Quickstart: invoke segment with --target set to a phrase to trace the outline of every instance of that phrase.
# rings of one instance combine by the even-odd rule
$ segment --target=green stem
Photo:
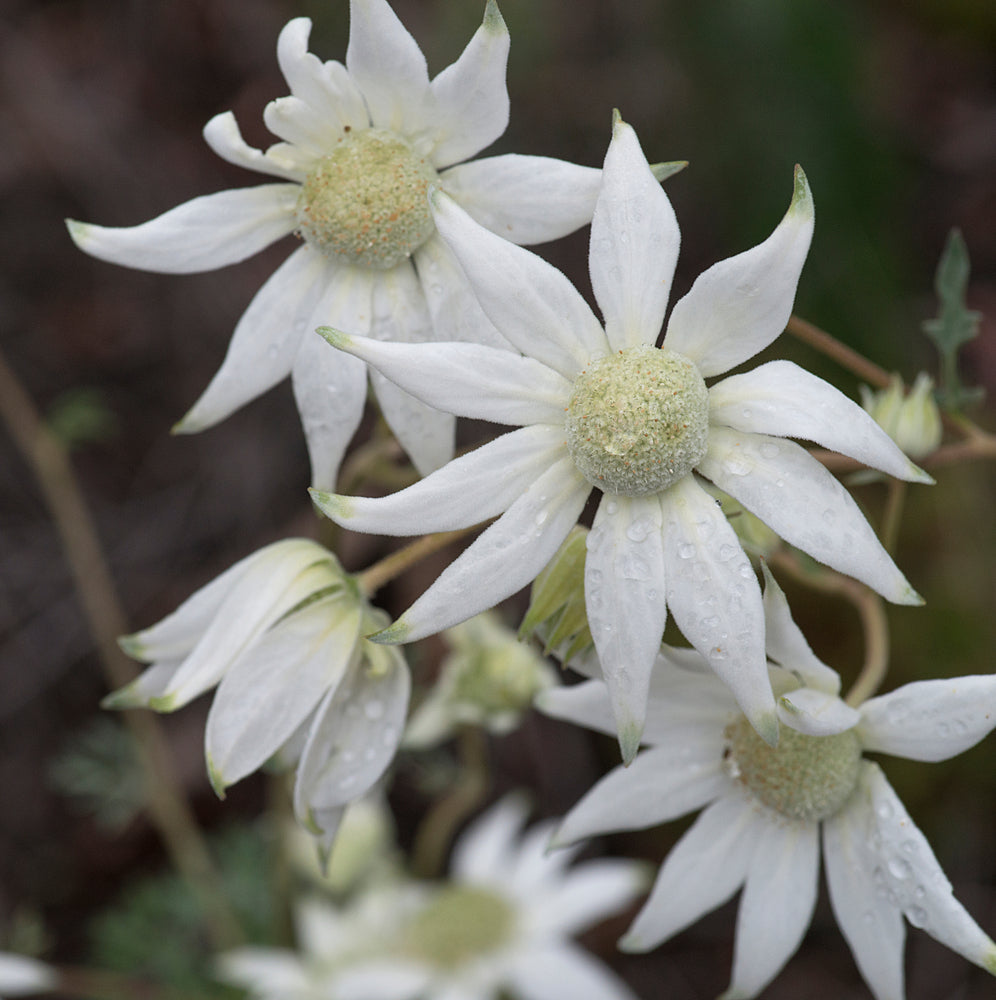
[[[905,481],[889,478],[888,481],[886,506],[881,531],[881,539],[883,546],[890,554],[894,553],[897,542],[908,487]]]
[[[117,646],[117,637],[128,632],[126,620],[99,538],[65,448],[48,430],[30,398],[0,353],[0,413],[15,443],[34,472],[63,547],[105,676],[112,690],[124,686],[135,678],[137,670]],[[145,800],[150,818],[158,830],[177,869],[183,874],[202,904],[214,944],[219,948],[231,947],[242,940],[241,929],[227,902],[223,884],[173,771],[168,744],[155,717],[147,713],[124,713],[124,720],[134,740],[144,779]]]

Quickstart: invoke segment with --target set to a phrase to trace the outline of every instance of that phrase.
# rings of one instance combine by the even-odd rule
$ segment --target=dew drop
[[[690,559],[696,554],[696,547],[689,543],[683,543],[678,546],[678,553],[680,558],[685,559]]]
[[[650,567],[646,561],[638,557],[630,555],[626,557],[622,562],[620,569],[623,577],[630,580],[644,580],[650,578]]]
[[[740,550],[737,546],[725,544],[719,548],[719,559],[724,562],[736,556]]]
[[[902,859],[893,858],[888,861],[888,868],[890,873],[897,879],[905,879],[909,877],[912,871],[910,864]]]
[[[880,819],[887,820],[893,816],[894,811],[892,805],[886,801],[878,805],[876,812]]]
[[[762,457],[769,459],[775,458],[780,452],[780,446],[771,442],[766,442],[761,444],[759,451]]]
[[[828,508],[823,511],[822,516],[824,522],[829,525],[834,523],[836,519],[836,512],[829,508]]]
[[[752,415],[752,411],[748,408],[743,408],[741,412],[742,419],[750,419]]]
[[[702,619],[701,624],[707,628],[715,628],[720,625],[721,619],[717,616],[711,616]]]
[[[724,471],[731,475],[740,476],[746,475],[752,471],[753,467],[753,462],[741,456],[732,456],[724,459],[723,464]]]
[[[909,922],[915,927],[922,928],[926,926],[929,918],[927,912],[924,908],[918,906],[914,906],[907,911],[906,915]]]
[[[384,706],[382,702],[374,700],[365,703],[363,710],[365,715],[369,720],[373,721],[382,717],[384,713]]]
[[[605,513],[610,516],[614,515],[619,511],[618,502],[614,500],[605,500]]]

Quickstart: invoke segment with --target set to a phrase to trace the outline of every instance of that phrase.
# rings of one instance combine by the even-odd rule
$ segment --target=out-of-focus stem
[[[795,315],[791,315],[786,326],[786,331],[832,359],[864,380],[881,388],[888,388],[890,381],[890,375],[887,371],[813,324]]]
[[[360,573],[357,577],[358,585],[365,595],[369,597],[385,584],[425,557],[445,547],[454,541],[478,529],[478,525],[467,528],[427,535],[392,553]]]
[[[883,546],[890,554],[894,553],[898,538],[899,530],[907,492],[907,483],[903,481],[889,478],[888,483],[887,501],[881,531],[881,539]]]
[[[57,989],[60,995],[85,1000],[210,1000],[215,994],[193,992],[186,988],[182,989],[159,984],[110,971],[78,967],[61,967],[56,969],[58,976]]]
[[[116,638],[129,630],[95,527],[64,447],[47,429],[31,399],[0,353],[0,413],[15,443],[34,472],[46,504],[58,532],[106,679],[112,689],[126,685],[136,676],[135,668],[118,647]],[[228,905],[224,889],[198,827],[173,773],[167,743],[153,714],[129,711],[123,717],[135,742],[144,777],[144,792],[150,818],[157,828],[172,859],[201,902],[215,946],[230,948],[242,940],[240,925]]]

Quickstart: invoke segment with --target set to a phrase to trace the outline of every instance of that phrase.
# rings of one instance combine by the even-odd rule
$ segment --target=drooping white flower
[[[330,552],[307,538],[277,541],[239,562],[193,595],[160,623],[121,640],[127,653],[152,665],[130,684],[104,699],[105,708],[126,708],[142,706],[165,712],[174,711],[218,684],[206,725],[205,750],[209,776],[218,794],[277,755],[282,763],[296,766],[295,809],[299,820],[315,833],[327,850],[346,805],[367,792],[394,758],[406,716],[410,686],[409,670],[399,651],[370,643],[362,637],[387,621],[384,613],[370,607]]]
[[[403,745],[410,749],[421,749],[433,746],[450,737],[460,725],[480,725],[497,734],[506,734],[517,726],[539,692],[556,684],[556,676],[552,667],[534,647],[521,641],[493,614],[485,612],[447,630],[444,634],[452,650],[442,663],[439,676],[424,700],[412,714],[405,731]]]
[[[783,725],[777,749],[763,743],[697,652],[663,648],[651,685],[645,745],[629,769],[616,768],[594,786],[566,817],[554,840],[562,844],[609,831],[645,828],[704,809],[665,860],[647,902],[620,943],[627,950],[646,951],[668,939],[743,889],[737,923],[732,981],[725,1000],[745,1000],[759,994],[795,952],[809,924],[817,896],[821,830],[824,862],[833,911],[862,973],[877,1000],[902,1000],[904,919],[996,976],[996,946],[959,904],[934,855],[876,763],[862,757],[865,750],[929,762],[947,759],[973,746],[996,726],[996,676],[981,676],[914,682],[853,709],[838,698],[839,676],[815,657],[788,611],[784,596],[769,574],[764,596],[770,669]],[[547,691],[537,705],[551,715],[608,733],[614,732],[609,695],[602,680],[591,680],[575,687]]]
[[[430,81],[423,53],[384,0],[351,0],[350,36],[345,63],[322,62],[307,50],[311,21],[305,17],[291,20],[280,34],[276,55],[292,94],[269,103],[263,115],[268,128],[282,140],[263,152],[247,146],[230,111],[212,118],[203,130],[206,141],[225,160],[279,178],[279,182],[198,197],[141,226],[113,228],[69,221],[70,235],[84,251],[107,261],[151,271],[188,274],[239,262],[294,231],[305,240],[259,291],[236,326],[225,361],[204,394],[175,429],[192,433],[211,427],[291,373],[316,485],[332,487],[345,449],[362,416],[368,370],[360,362],[330,353],[311,332],[323,323],[383,339],[405,341],[464,339],[468,335],[506,346],[485,319],[460,270],[436,231],[425,200],[429,184],[440,184],[477,220],[511,241],[530,244],[558,238],[590,221],[600,171],[545,157],[506,155],[465,162],[504,133],[510,111],[504,76],[510,39],[495,1],[488,0],[482,25],[458,60]],[[384,416],[422,473],[439,467],[453,455],[453,418],[422,405],[374,372],[373,385]]]
[[[250,996],[264,1000],[416,1000],[495,1000],[506,995],[529,1000],[562,1000],[568,996],[593,1000],[635,1000],[631,991],[604,966],[569,939],[629,903],[644,887],[643,866],[627,861],[597,859],[567,868],[573,852],[545,852],[554,823],[540,823],[522,835],[526,811],[520,800],[507,797],[467,829],[455,846],[450,879],[440,883],[401,882],[368,891],[342,911],[315,903],[302,913],[301,954],[248,947],[223,958],[224,977],[250,990]]]
[[[671,205],[649,169],[632,128],[615,122],[591,229],[590,272],[605,328],[564,276],[530,252],[506,243],[475,223],[444,192],[434,195],[435,218],[495,326],[524,356],[469,344],[401,345],[325,331],[332,344],[362,358],[413,395],[460,415],[520,426],[394,496],[369,500],[314,493],[318,505],[336,522],[359,531],[410,535],[462,527],[502,514],[378,640],[404,642],[426,636],[502,600],[529,582],[546,564],[577,520],[594,485],[604,493],[588,538],[585,577],[587,616],[610,690],[624,759],[631,759],[640,741],[650,675],[669,607],[679,627],[730,687],[743,710],[768,741],[776,740],[777,721],[765,664],[761,594],[756,577],[732,528],[694,474],[704,475],[790,542],[822,562],[863,581],[894,602],[920,603],[848,493],[817,460],[786,436],[810,439],[903,479],[928,480],[860,407],[828,384],[786,361],[775,361],[706,386],[705,380],[744,362],[772,342],[785,327],[813,230],[813,205],[805,175],[797,167],[794,195],[785,218],[764,243],[707,269],[673,308],[661,350],[655,348],[677,259],[679,232]]]

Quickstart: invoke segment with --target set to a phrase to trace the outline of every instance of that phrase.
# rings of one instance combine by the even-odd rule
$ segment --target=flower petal
[[[430,84],[436,126],[432,134],[434,146],[431,156],[434,165],[438,170],[467,158],[488,146],[504,133],[509,120],[509,100],[506,85],[506,71],[509,46],[508,30],[494,0],[488,0],[482,24],[470,41],[458,60],[436,76]]]
[[[530,899],[530,925],[538,935],[572,936],[583,932],[621,909],[647,888],[644,867],[632,861],[620,859],[603,859],[582,863],[564,874],[560,873]]]
[[[457,881],[472,884],[489,884],[499,882],[505,877],[513,861],[515,843],[525,823],[530,808],[524,797],[511,793],[503,798],[474,821],[459,838],[454,848],[450,866],[451,875]]]
[[[429,88],[428,72],[425,59],[417,43],[397,17],[386,0],[350,0],[350,33],[346,56],[346,66],[364,96],[372,123],[375,127],[405,134],[421,130]]]
[[[835,735],[854,728],[860,720],[860,714],[837,697],[822,691],[808,688],[799,688],[781,696],[778,701],[779,718],[782,722],[801,733],[812,736],[822,736]]]
[[[572,460],[565,456],[534,481],[530,487],[444,571],[431,587],[392,625],[378,636],[378,642],[409,642],[435,633],[495,605],[515,593],[533,579],[552,557],[583,509],[591,489],[590,484],[577,473]]]
[[[338,594],[295,612],[269,630],[239,658],[221,680],[210,709],[205,732],[205,748],[211,782],[218,793],[260,767],[289,738],[329,689],[337,684],[345,672],[359,636],[361,609],[349,598]]]
[[[652,668],[658,653],[667,616],[661,504],[657,495],[631,498],[604,495],[587,538],[584,581],[587,619],[611,698],[623,760],[628,765],[639,747],[646,717],[648,690]]]
[[[693,747],[692,752],[678,755],[673,744],[644,750],[627,767],[617,767],[596,783],[564,818],[555,835],[553,843],[558,846],[574,843],[586,838],[614,831],[643,829],[669,821],[701,808],[730,789],[730,779],[723,769],[722,746],[708,745],[704,754],[701,747]]]
[[[0,952],[0,987],[6,997],[45,993],[58,989],[59,975],[55,969],[37,960],[24,955],[8,952]]]
[[[282,183],[220,192],[192,199],[143,224],[131,227],[114,228],[67,220],[70,235],[80,249],[99,259],[134,268],[161,273],[190,273],[211,270],[244,260],[292,232],[297,226],[295,208],[300,187],[296,184]]]
[[[351,530],[392,535],[421,534],[437,531],[453,530],[479,523],[508,509],[563,453],[562,434],[555,428],[537,425],[508,433],[455,460],[411,486],[392,495],[376,498],[350,497],[314,491],[312,495],[317,506],[332,520]]]
[[[537,256],[512,244],[477,224],[447,194],[437,191],[430,197],[437,228],[456,256],[485,312],[504,337],[526,356],[533,357],[571,380],[590,360],[608,353],[608,345],[601,327],[583,298],[563,274]]]
[[[604,317],[606,335],[612,351],[621,351],[633,346],[656,343],[664,317],[680,243],[680,232],[670,201],[651,171],[633,129],[623,121],[617,119],[602,172],[602,183],[592,220],[589,267],[595,297]]]
[[[812,822],[772,822],[767,825],[766,835],[759,838],[748,870],[746,884],[739,906],[735,942],[733,972],[730,988],[723,996],[729,999],[755,997],[769,984],[797,949],[811,920],[816,901],[819,869],[819,825]]]
[[[873,877],[876,864],[870,840],[869,803],[867,794],[859,788],[840,811],[823,823],[823,840],[826,877],[832,909],[861,973],[877,1000],[905,997],[903,959],[905,928],[899,910],[894,907]]]
[[[576,685],[556,687],[540,692],[534,702],[534,706],[551,717],[571,722],[610,736],[616,736],[617,730],[614,716],[605,681],[599,679],[585,681]]]
[[[491,231],[518,245],[532,245],[560,238],[590,222],[601,182],[601,170],[553,158],[512,154],[477,159],[448,169],[441,176],[442,186],[473,219]]]
[[[939,761],[949,759],[972,747],[996,728],[996,676],[987,675],[914,682],[866,702],[860,708],[861,720],[857,731],[865,749],[922,761]]]
[[[750,250],[713,265],[698,277],[687,294],[674,305],[663,346],[686,356],[696,363],[703,377],[718,375],[749,359],[771,343],[783,330],[791,313],[796,289],[812,236],[814,215],[811,195],[804,172],[797,166],[793,198],[785,217],[767,240]]]
[[[665,536],[664,556],[668,607],[685,637],[704,657],[727,686],[758,733],[770,743],[777,742],[777,716],[765,658],[762,597],[756,577],[735,534],[715,501],[688,475],[661,494]]]
[[[626,951],[648,951],[660,944],[730,898],[746,879],[757,841],[770,832],[770,824],[760,820],[755,804],[738,794],[732,794],[714,802],[703,812],[670,852],[661,868],[648,899],[618,947]]]
[[[849,492],[814,458],[794,442],[712,426],[709,431],[707,454],[696,468],[773,529],[778,535],[824,564],[863,582],[894,603],[919,605],[922,601],[888,555]]]
[[[312,165],[316,160],[331,153],[343,137],[343,132],[305,101],[293,96],[284,96],[271,101],[264,108],[263,119],[268,129],[296,150],[299,156],[305,154]]]
[[[928,483],[934,481],[905,456],[895,443],[864,409],[828,383],[787,360],[771,361],[745,373],[728,377],[709,389],[709,421],[740,431],[806,439],[903,480]]]
[[[765,562],[761,562],[765,582],[763,598],[766,640],[766,651],[769,658],[798,677],[805,686],[834,695],[839,694],[841,683],[839,674],[819,660],[812,651],[804,635],[792,618],[786,597]]]
[[[206,142],[215,153],[226,161],[245,168],[277,176],[290,181],[303,182],[307,172],[269,158],[265,153],[248,145],[243,138],[233,112],[227,111],[214,116],[208,121],[203,130],[203,136]]]
[[[562,1000],[566,997],[579,998],[586,1000],[637,1000],[635,995],[622,980],[616,977],[609,968],[581,949],[566,942],[559,942],[537,948],[533,947],[512,953],[509,958],[508,979],[516,996],[524,1000]]]
[[[314,331],[321,323],[332,321],[359,334],[366,333],[371,322],[372,277],[369,272],[359,268],[342,267],[331,270],[330,279],[305,326],[306,330],[293,363],[292,376],[295,400],[307,441],[312,473],[311,482],[319,488],[333,488],[344,453],[362,417],[367,390],[367,368],[359,360],[331,350]]]
[[[186,415],[173,429],[173,433],[196,433],[214,425],[279,382],[290,373],[304,334],[323,290],[323,283],[331,277],[326,259],[306,246],[301,246],[278,268],[257,293],[240,319],[232,336],[224,361],[205,391]]]
[[[477,344],[424,344],[384,343],[328,330],[321,334],[334,346],[364,360],[401,388],[427,403],[456,415],[516,426],[539,423],[563,425],[565,409],[573,387],[567,380],[541,362],[514,353]]]
[[[873,884],[884,889],[892,902],[914,926],[921,928],[937,940],[968,960],[996,975],[996,946],[954,897],[951,884],[944,874],[926,839],[915,825],[877,765],[866,762],[862,771],[859,789],[855,794],[864,798],[866,814],[869,820],[868,834],[878,863],[872,873]]]
[[[294,793],[295,813],[304,824],[323,826],[321,813],[335,812],[367,792],[381,776],[394,758],[407,711],[410,691],[410,673],[401,652],[394,649],[389,670],[375,672],[364,659],[355,665],[339,685],[330,691],[319,708],[298,767]]]

